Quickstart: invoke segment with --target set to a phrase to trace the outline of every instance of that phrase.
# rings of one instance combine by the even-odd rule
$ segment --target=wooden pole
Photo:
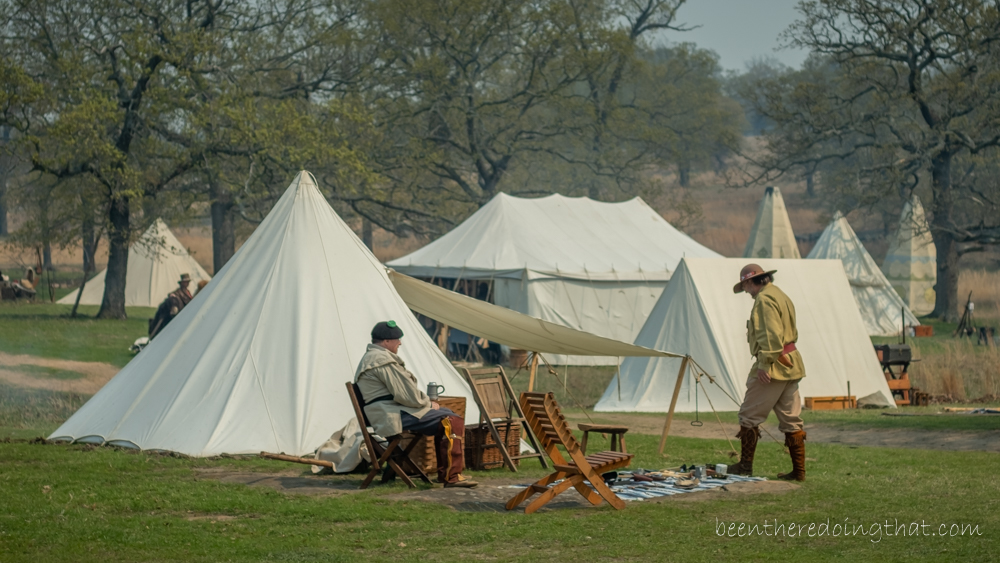
[[[535,381],[536,373],[539,361],[539,354],[536,352],[532,352],[532,359],[530,367],[529,375],[528,392],[533,392],[534,385]]]
[[[262,452],[258,455],[263,458],[306,464],[321,466],[325,467],[334,468],[334,464],[330,461],[292,456],[281,454],[277,454],[265,452]]]
[[[667,437],[670,429],[676,405],[684,376],[685,376],[690,356],[685,356],[682,361],[678,374],[669,409],[665,422],[659,446],[658,452],[662,455]]]

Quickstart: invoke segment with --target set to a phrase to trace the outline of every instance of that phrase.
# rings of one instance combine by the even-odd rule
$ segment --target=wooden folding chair
[[[543,469],[548,467],[541,449],[527,422],[523,411],[515,398],[514,393],[502,367],[496,366],[491,368],[463,369],[464,374],[469,383],[480,412],[480,424],[486,424],[495,443],[483,447],[499,447],[505,466],[514,472],[518,471],[512,460],[538,457]],[[505,428],[505,436],[509,434],[511,427],[516,424],[521,425],[523,435],[534,449],[534,453],[511,456],[507,450],[505,442],[500,435],[498,426]]]
[[[399,435],[387,437],[385,444],[374,439],[369,431],[370,424],[363,410],[361,399],[362,395],[356,384],[352,382],[345,382],[366,445],[372,460],[372,468],[362,483],[359,489],[366,489],[382,468],[382,464],[387,464],[411,489],[416,487],[411,477],[416,477],[427,483],[432,483],[428,477],[409,457],[411,451],[422,441],[415,439],[411,439],[409,445],[404,449],[400,443],[405,439],[415,437],[411,433],[405,432]]]
[[[553,462],[556,471],[526,488],[505,503],[507,510],[511,510],[537,493],[541,495],[526,506],[525,514],[532,513],[572,486],[593,505],[599,504],[603,498],[616,509],[624,509],[625,503],[603,482],[602,473],[628,466],[634,454],[606,451],[585,456],[560,410],[552,393],[525,393],[520,394],[520,403],[529,424],[541,441],[546,452]],[[566,460],[559,451],[558,446],[564,447],[571,460]]]

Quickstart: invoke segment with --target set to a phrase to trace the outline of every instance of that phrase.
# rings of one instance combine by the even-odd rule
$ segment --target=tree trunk
[[[373,230],[371,221],[366,218],[362,217],[362,240],[365,245],[369,250],[373,252]]]
[[[53,271],[51,244],[49,241],[45,241],[43,245],[43,271]]]
[[[947,322],[954,322],[958,320],[959,306],[958,288],[959,264],[958,244],[954,239],[952,232],[954,226],[953,217],[953,195],[951,191],[950,169],[952,156],[946,153],[931,159],[934,211],[931,228],[937,255],[937,274],[935,306],[931,316]]]
[[[682,187],[689,187],[690,183],[690,167],[687,165],[678,165],[678,169],[679,185]]]
[[[109,256],[105,280],[105,288],[101,307],[96,318],[126,319],[125,300],[125,288],[127,269],[130,226],[129,197],[125,196],[117,196],[112,199],[109,211],[109,226],[108,230]]]
[[[815,171],[810,170],[805,174],[806,186],[807,194],[809,198],[814,198],[816,194],[815,193],[815,188],[814,179]]]
[[[212,202],[211,206],[213,249],[213,275],[217,275],[223,267],[235,253],[234,201],[230,192],[219,185],[218,181],[213,179],[211,189]]]
[[[8,234],[7,207],[6,199],[7,191],[7,171],[4,169],[0,169],[0,236],[4,236]],[[4,163],[0,163],[1,168]]]
[[[96,238],[94,222],[92,216],[88,213],[82,223],[81,236],[83,255],[83,269],[85,274],[95,270],[95,256],[97,243]]]

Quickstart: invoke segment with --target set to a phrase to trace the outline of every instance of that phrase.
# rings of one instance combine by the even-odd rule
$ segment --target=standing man
[[[420,389],[416,377],[406,369],[403,360],[397,355],[403,332],[394,321],[378,322],[371,331],[371,341],[357,368],[355,382],[361,392],[364,410],[376,434],[385,437],[395,436],[405,431],[434,437],[439,481],[446,487],[475,487],[477,483],[460,474],[464,468],[464,419],[449,409],[443,409]]]
[[[799,381],[805,376],[804,364],[795,344],[798,338],[795,309],[792,302],[786,294],[773,284],[773,275],[777,270],[765,271],[758,264],[749,264],[741,270],[739,283],[734,286],[734,293],[746,292],[755,300],[747,326],[747,337],[751,355],[757,357],[747,381],[747,390],[739,412],[740,431],[737,435],[741,440],[741,460],[731,472],[744,475],[752,474],[753,457],[760,434],[759,427],[772,409],[779,420],[779,428],[785,435],[785,444],[789,450],[793,466],[792,473],[778,473],[779,479],[805,481],[805,433],[801,417],[801,400],[798,388]]]
[[[187,273],[182,273],[178,283],[179,288],[169,294],[165,300],[159,306],[155,314],[154,318],[149,321],[149,338],[152,339],[194,298],[188,289],[191,281],[191,276]]]

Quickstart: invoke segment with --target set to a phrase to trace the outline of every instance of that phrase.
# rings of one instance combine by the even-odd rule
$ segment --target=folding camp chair
[[[537,493],[541,495],[526,506],[525,514],[533,513],[569,487],[573,487],[593,505],[599,504],[603,498],[616,509],[624,509],[625,503],[603,482],[602,473],[628,466],[634,454],[606,451],[585,456],[560,410],[552,393],[526,393],[521,394],[520,403],[529,424],[541,441],[546,452],[553,462],[556,471],[521,491],[506,503],[506,509],[510,511]],[[567,462],[559,451],[558,446],[563,447],[571,459]]]
[[[475,400],[480,410],[480,424],[487,425],[495,444],[485,444],[480,447],[495,447],[499,448],[505,465],[513,472],[518,472],[512,460],[538,457],[543,469],[548,467],[541,449],[525,418],[502,367],[496,366],[491,368],[463,369],[464,374],[470,385]],[[503,427],[507,437],[513,425],[521,425],[522,434],[534,449],[534,453],[512,456],[507,450],[505,442],[501,437],[498,427]]]
[[[411,488],[416,488],[411,477],[416,477],[427,483],[432,483],[428,477],[409,457],[411,452],[421,440],[411,439],[409,444],[405,449],[400,445],[404,439],[416,437],[408,432],[386,438],[385,443],[374,439],[369,431],[370,424],[362,406],[362,395],[356,384],[352,382],[345,382],[366,445],[372,460],[372,468],[362,483],[360,489],[366,489],[385,464]]]

